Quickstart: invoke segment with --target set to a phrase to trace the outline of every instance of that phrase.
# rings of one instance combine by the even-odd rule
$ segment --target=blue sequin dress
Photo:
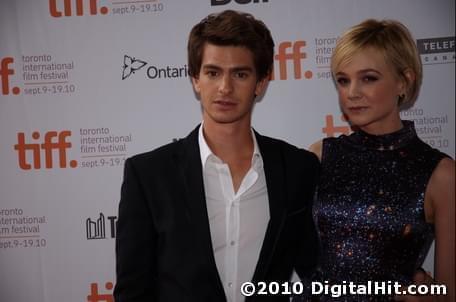
[[[322,173],[313,212],[321,243],[321,253],[319,275],[319,281],[327,280],[331,284],[343,284],[342,281],[365,284],[369,281],[398,281],[402,284],[410,284],[415,272],[422,264],[434,238],[433,225],[425,222],[424,209],[424,196],[427,184],[433,171],[439,162],[445,155],[421,141],[416,134],[413,122],[403,120],[404,126],[401,130],[387,135],[375,136],[359,131],[347,136],[343,135],[337,138],[328,138],[323,140],[322,158]],[[321,296],[319,301],[390,301],[388,296],[348,295],[335,298],[330,296]]]

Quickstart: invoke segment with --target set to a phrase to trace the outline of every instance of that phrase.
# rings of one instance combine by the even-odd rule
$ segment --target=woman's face
[[[367,48],[358,52],[347,62],[341,65],[334,73],[341,109],[351,124],[368,133],[377,135],[389,133],[399,130],[402,126],[399,113],[398,96],[404,94],[406,90],[406,85],[395,72],[393,68],[386,63],[384,56],[380,52],[373,48]]]

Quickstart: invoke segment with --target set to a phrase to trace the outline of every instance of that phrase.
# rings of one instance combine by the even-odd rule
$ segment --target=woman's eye
[[[368,82],[374,82],[378,80],[378,78],[374,76],[365,76],[363,79],[363,81]]]
[[[340,77],[342,78],[337,78],[336,81],[339,85],[343,86],[347,84],[349,82],[348,79],[344,78]]]

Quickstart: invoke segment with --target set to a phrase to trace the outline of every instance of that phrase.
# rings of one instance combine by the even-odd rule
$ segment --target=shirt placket
[[[226,237],[225,245],[226,243],[225,264],[225,282],[224,286],[226,290],[228,300],[231,302],[236,302],[236,287],[237,282],[238,250],[239,226],[239,196],[234,195],[232,180],[228,165],[224,164],[218,165],[220,178],[220,182],[224,199],[225,199],[225,231]]]

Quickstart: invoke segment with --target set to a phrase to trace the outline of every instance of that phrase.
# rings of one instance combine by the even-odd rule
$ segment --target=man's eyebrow
[[[254,69],[252,67],[248,66],[237,66],[235,67],[229,68],[230,72],[234,72],[245,71],[253,72]],[[219,66],[214,64],[206,64],[202,66],[202,69],[207,69],[220,70],[224,69]]]

